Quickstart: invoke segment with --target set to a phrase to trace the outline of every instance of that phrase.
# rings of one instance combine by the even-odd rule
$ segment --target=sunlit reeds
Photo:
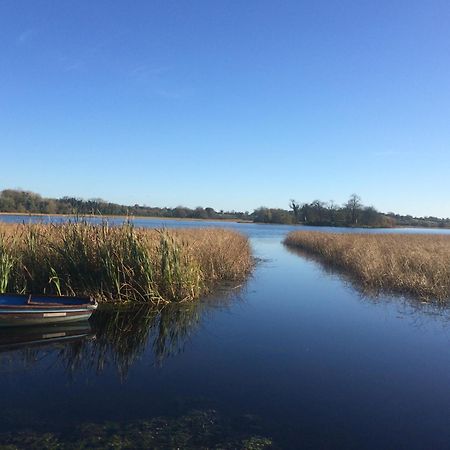
[[[423,300],[449,301],[450,297],[450,235],[391,234],[368,234],[308,232],[299,231],[290,233],[284,241],[286,245],[296,248],[318,257],[320,261],[327,265],[341,270],[364,288],[376,292],[392,292],[402,294],[408,294]]]
[[[216,282],[228,280],[242,280],[249,274],[253,263],[248,239],[237,232],[223,229],[205,229],[161,230],[136,228],[130,223],[115,228],[105,223],[96,226],[83,221],[61,224],[0,224],[0,292],[37,293],[77,295],[91,295],[100,300],[143,301],[154,303],[191,300],[210,291]]]

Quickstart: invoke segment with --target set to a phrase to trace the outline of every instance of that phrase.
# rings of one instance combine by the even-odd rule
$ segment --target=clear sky
[[[219,209],[252,210],[260,205],[287,208],[290,197],[302,202],[317,199],[342,203],[355,191],[365,203],[384,211],[450,217],[450,2],[446,0],[338,0],[269,0],[140,1],[80,0],[0,0],[0,189],[21,187],[52,198],[67,195],[85,198],[99,197],[119,203],[159,206],[209,206]]]

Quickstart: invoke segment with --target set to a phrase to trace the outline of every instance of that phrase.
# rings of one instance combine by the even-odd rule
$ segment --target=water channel
[[[101,435],[105,442],[122,442],[123,448],[186,448],[381,449],[442,449],[450,447],[450,317],[447,311],[404,298],[387,296],[368,297],[340,276],[285,248],[281,242],[292,226],[135,219],[136,226],[160,227],[215,226],[231,227],[248,235],[258,262],[252,276],[244,285],[228,287],[198,303],[172,307],[157,312],[143,307],[120,310],[105,308],[98,311],[89,324],[20,331],[0,330],[0,443],[15,443],[16,447],[50,448],[58,442],[94,448],[95,439]],[[376,232],[438,232],[434,230],[379,230]],[[1,220],[20,221],[21,217],[3,216]]]

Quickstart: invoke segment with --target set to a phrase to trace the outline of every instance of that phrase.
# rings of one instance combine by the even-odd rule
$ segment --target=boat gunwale
[[[38,308],[32,309],[34,308],[24,309],[25,308],[10,309],[0,308],[0,315],[5,314],[15,314],[13,313],[21,314],[19,313],[26,314],[34,314],[54,312],[55,313],[62,312],[73,313],[82,312],[86,313],[88,312],[92,312],[97,308],[94,306],[83,306],[75,309],[71,308],[55,308],[57,307],[51,308]]]
[[[92,297],[76,296],[60,296],[56,295],[34,294],[1,293],[0,294],[0,298],[5,297],[20,297],[24,298],[28,297],[27,303],[22,305],[16,305],[0,304],[0,311],[14,309],[24,310],[43,309],[53,309],[57,308],[66,310],[81,309],[92,310],[97,308],[98,304]],[[76,299],[85,300],[85,303],[67,305],[58,302],[54,303],[46,302],[33,301],[34,298],[39,299],[64,299],[71,300]]]

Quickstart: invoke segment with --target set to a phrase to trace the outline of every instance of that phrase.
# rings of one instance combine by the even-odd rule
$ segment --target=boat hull
[[[69,312],[63,311],[65,312],[27,312],[13,313],[7,312],[7,313],[0,311],[0,327],[10,326],[31,325],[40,325],[65,322],[63,323],[85,320],[89,319],[93,312],[92,309],[91,311]]]
[[[97,307],[97,303],[91,299],[87,298],[46,296],[29,296],[9,294],[0,294],[0,327],[39,325],[44,325],[58,323],[64,323],[88,320]]]

